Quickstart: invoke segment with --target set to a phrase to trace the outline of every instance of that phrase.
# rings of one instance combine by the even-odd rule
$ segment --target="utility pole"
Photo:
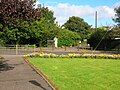
[[[43,9],[45,6],[43,2],[43,4]]]
[[[97,10],[95,13],[95,29],[97,32],[97,18],[98,20]]]

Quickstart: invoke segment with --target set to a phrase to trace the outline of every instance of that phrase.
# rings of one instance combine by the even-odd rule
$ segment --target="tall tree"
[[[88,25],[89,24],[82,19],[83,18],[73,16],[71,17],[70,17],[68,21],[63,25],[66,29],[76,32],[78,32],[83,38],[87,38],[87,36],[89,33],[91,27],[92,26]]]
[[[0,38],[2,41],[3,39],[5,43],[10,44],[14,44],[18,43],[18,44],[22,43],[29,38],[30,38],[30,31],[29,27],[33,21],[39,19],[41,15],[40,10],[39,8],[34,8],[34,7],[36,0],[0,0],[0,28],[1,26],[0,31]]]
[[[115,18],[113,19],[118,25],[120,28],[120,6],[114,9],[116,14],[115,13]]]
[[[81,41],[81,38],[79,34],[75,32],[65,29],[63,29],[59,31],[58,40],[58,46],[62,47],[63,46],[74,46],[78,45],[79,41],[80,39]]]
[[[54,24],[52,23],[56,23],[55,22],[56,17],[55,19],[54,14],[50,9],[49,11],[48,7],[42,7],[41,9],[40,7],[41,14],[41,18],[43,18],[48,21],[48,22]]]
[[[55,14],[53,12],[46,7],[41,7],[39,8],[41,12],[41,16],[39,20],[37,20],[33,23],[32,23],[31,27],[30,25],[32,32],[31,34],[32,36],[31,35],[32,39],[34,37],[33,41],[31,38],[30,42],[34,42],[40,45],[41,43],[42,46],[46,46],[47,45],[47,41],[48,39],[51,40],[56,36],[59,29],[56,24],[55,22],[55,18],[53,14]]]
[[[0,23],[2,23],[4,25],[10,25],[8,24],[16,26],[17,21],[20,20],[24,20],[29,21],[35,19],[36,19],[40,16],[40,12],[38,8],[34,8],[34,7],[36,0],[0,0]]]

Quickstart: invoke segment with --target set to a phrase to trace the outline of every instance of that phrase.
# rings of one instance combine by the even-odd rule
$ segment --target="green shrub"
[[[59,32],[58,41],[58,45],[59,47],[64,46],[76,46],[78,44],[78,40],[81,40],[81,38],[79,34],[68,30],[66,29],[64,29]]]

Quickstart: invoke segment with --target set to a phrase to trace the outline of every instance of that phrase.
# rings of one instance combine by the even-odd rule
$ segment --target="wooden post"
[[[78,46],[77,49],[78,52],[80,47],[80,46]]]
[[[42,46],[40,42],[39,45],[39,52],[42,52]]]
[[[16,43],[16,55],[18,55],[18,45]]]
[[[27,54],[28,49],[28,45],[25,45],[25,53]]]
[[[34,48],[33,49],[35,54],[35,43],[34,45]]]
[[[67,48],[65,45],[65,52]]]
[[[118,55],[120,52],[120,45],[118,45]]]
[[[54,51],[54,43],[52,43],[52,51]]]

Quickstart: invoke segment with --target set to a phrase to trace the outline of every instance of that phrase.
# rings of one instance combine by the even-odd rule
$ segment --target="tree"
[[[79,34],[75,32],[65,29],[61,29],[59,32],[59,35],[57,36],[58,38],[58,46],[61,46],[59,47],[64,46],[76,46],[79,42],[79,41],[81,38]]]
[[[34,6],[36,1],[34,0],[0,0],[0,23],[2,23],[4,25],[9,25],[9,24],[15,27],[16,27],[19,25],[17,24],[18,20],[32,21],[30,20],[37,19],[39,16],[40,18],[40,12],[38,8],[35,9]]]
[[[18,23],[20,24],[18,25],[22,27],[15,28],[11,26],[12,27],[6,27],[5,31],[3,32],[4,38],[4,42],[5,40],[6,44],[17,44],[15,43],[20,44],[27,44],[24,42],[29,42],[27,41],[30,37],[31,32],[30,34],[31,31],[29,27],[30,27],[29,23],[26,21],[22,21],[24,22]]]
[[[42,7],[41,9],[40,7],[41,14],[41,18],[43,18],[49,22],[50,23],[54,24],[55,22],[56,17],[55,19],[54,14],[50,9],[49,11],[48,7]]]
[[[120,28],[120,6],[114,9],[116,14],[115,13],[115,18],[113,19],[118,25]]]
[[[34,7],[36,0],[0,0],[0,27],[3,27],[1,28],[0,29],[1,32],[0,36],[3,41],[7,44],[14,44],[18,43],[16,44],[26,43],[23,41],[26,41],[29,37],[30,39],[30,33],[29,35],[30,31],[29,26],[31,26],[31,23],[34,21],[39,19],[41,14],[39,8],[34,8]]]
[[[46,7],[41,7],[39,8],[41,12],[41,16],[39,20],[37,20],[32,24],[31,28],[34,28],[32,29],[35,37],[34,36],[35,40],[33,40],[37,42],[36,43],[43,45],[41,46],[46,46],[47,45],[47,41],[48,39],[51,40],[56,36],[59,29],[57,26],[57,23],[56,25],[55,20],[54,13]]]
[[[62,26],[65,27],[67,29],[72,31],[75,32],[79,33],[82,37],[83,39],[88,37],[89,32],[90,34],[90,30],[91,26],[89,25],[87,25],[89,24],[82,19],[83,18],[73,16],[69,18],[69,20]]]
[[[112,39],[119,38],[120,38],[120,28],[116,26],[115,28],[114,26],[108,36]]]
[[[88,43],[91,45],[89,46],[94,48],[92,49],[104,49],[102,50],[106,49],[107,41],[107,37],[106,37],[108,33],[107,30],[106,30],[102,28],[98,28],[95,32],[93,32],[88,40]]]
[[[41,18],[40,20],[36,21],[30,26],[32,28],[29,30],[32,30],[31,35],[31,39],[30,37],[31,41],[33,38],[34,40],[37,44],[41,44],[42,46],[46,46],[47,44],[47,40],[53,40],[53,38],[57,35],[59,28],[55,25],[57,24],[49,23],[47,19],[46,21],[45,18]]]
[[[109,30],[109,27],[108,29],[105,27],[101,27],[103,28],[98,28],[96,32],[95,30],[95,32],[91,34],[90,38],[88,39],[88,43],[89,43],[92,48],[93,46],[93,49],[95,49],[108,50],[116,48],[116,46],[119,46],[120,42],[119,38],[120,36],[120,28],[119,27],[115,27],[111,29],[113,30]]]
[[[109,49],[113,49],[118,47],[119,49],[120,45],[120,28],[119,27],[116,27],[112,28],[112,30],[108,35],[107,37],[109,37],[109,41],[108,46],[109,44]]]

